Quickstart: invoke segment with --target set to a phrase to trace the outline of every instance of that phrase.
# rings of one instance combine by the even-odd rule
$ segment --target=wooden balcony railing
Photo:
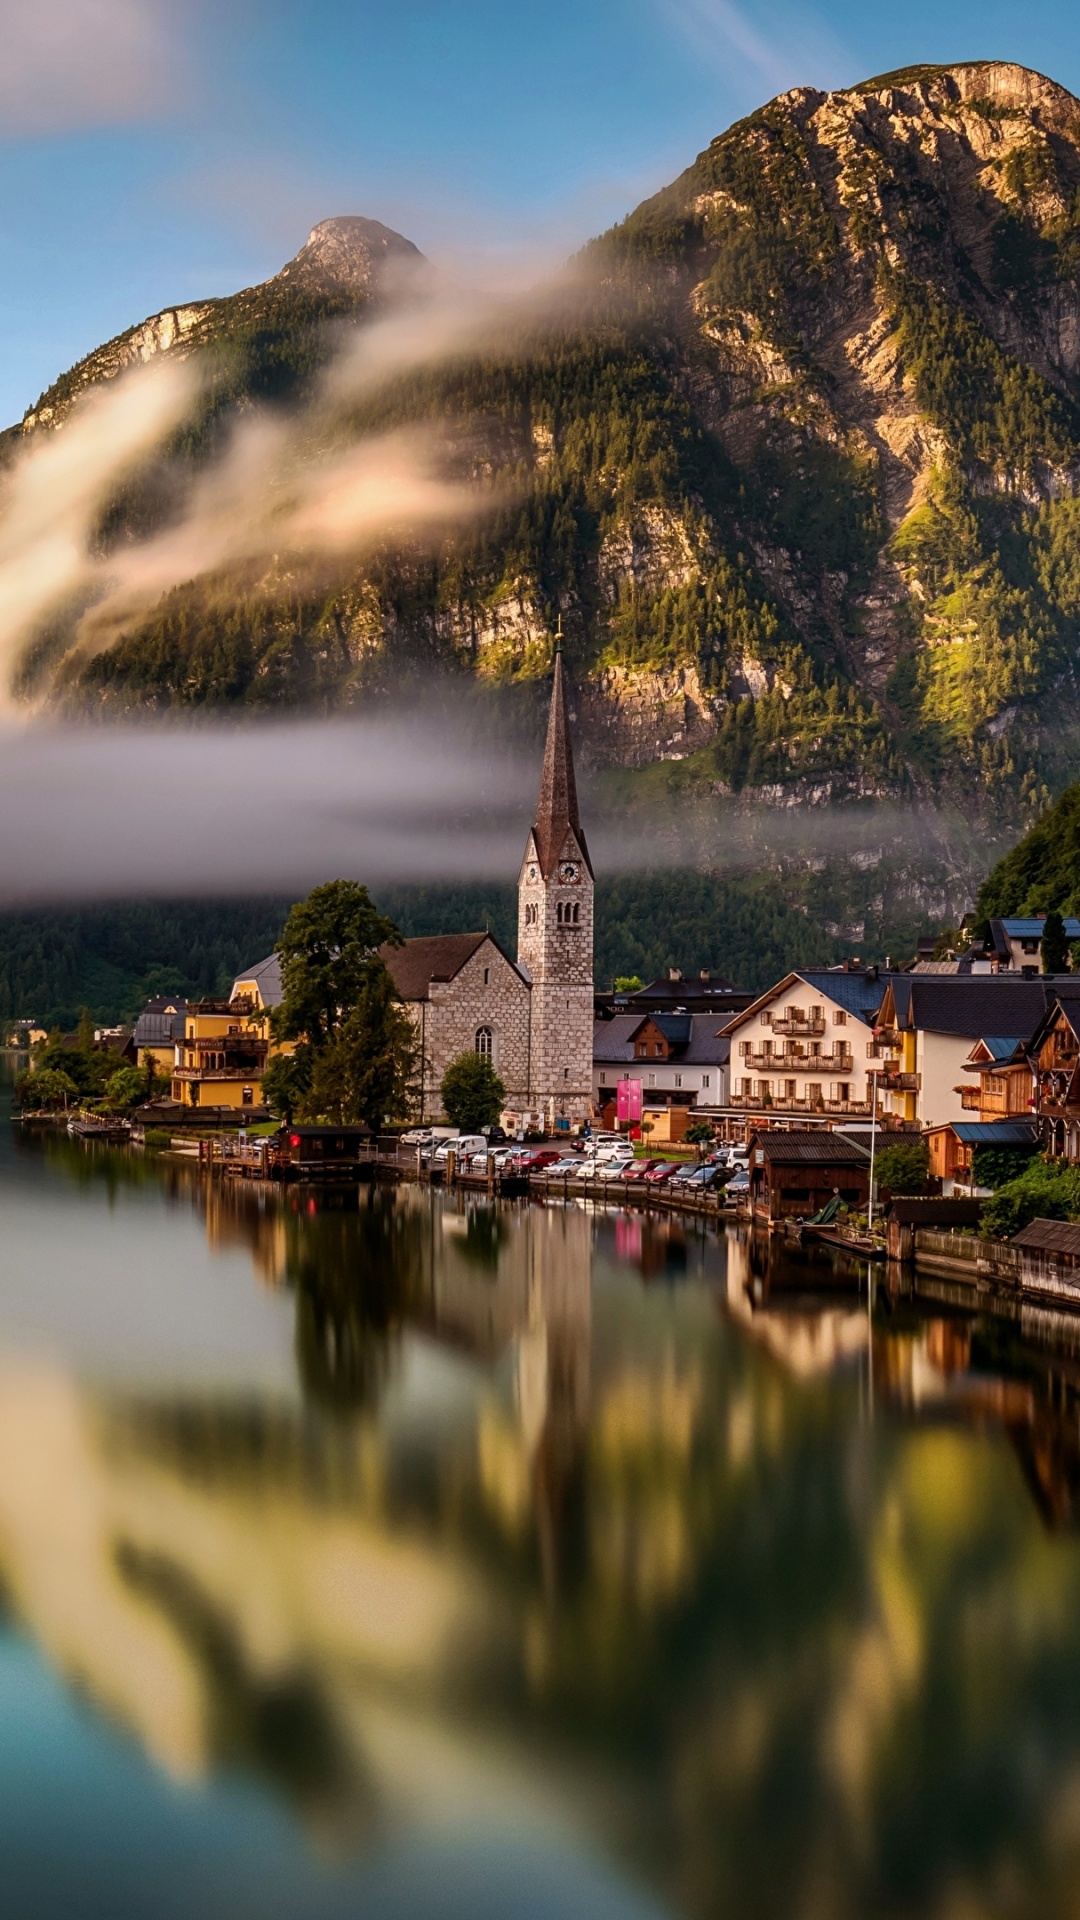
[[[740,1056],[741,1065],[749,1069],[780,1074],[796,1070],[802,1073],[815,1073],[819,1071],[852,1073],[854,1069],[854,1057],[849,1051],[837,1050],[816,1055],[786,1050],[782,1053],[753,1049]]]

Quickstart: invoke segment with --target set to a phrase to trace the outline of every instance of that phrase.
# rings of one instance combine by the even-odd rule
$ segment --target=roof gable
[[[431,985],[452,982],[485,943],[489,943],[522,982],[527,985],[523,975],[492,934],[483,932],[421,936],[407,940],[400,946],[385,946],[378,950],[390,974],[399,997],[405,1002],[429,1000]]]

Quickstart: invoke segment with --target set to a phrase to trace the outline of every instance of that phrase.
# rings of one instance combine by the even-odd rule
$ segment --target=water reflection
[[[324,1200],[205,1185],[178,1168],[156,1190],[163,1236],[177,1207],[202,1213],[208,1260],[250,1255],[251,1287],[282,1302],[294,1340],[297,1394],[135,1387],[8,1351],[0,1366],[0,1575],[12,1609],[57,1671],[176,1780],[215,1782],[235,1771],[261,1784],[331,1859],[358,1863],[401,1832],[529,1831],[551,1858],[587,1844],[684,1915],[1071,1915],[1080,1858],[1080,1556],[1071,1529],[1080,1478],[1080,1328],[1064,1314],[978,1312],[946,1286],[921,1295],[880,1284],[871,1304],[864,1268],[686,1224],[562,1207],[459,1206],[419,1189],[364,1189]],[[160,1176],[127,1162],[69,1157],[65,1142],[26,1166],[123,1201]]]

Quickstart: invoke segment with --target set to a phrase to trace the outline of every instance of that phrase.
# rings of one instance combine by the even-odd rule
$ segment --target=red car
[[[631,1161],[621,1172],[620,1177],[628,1181],[639,1180],[648,1176],[649,1172],[662,1163],[654,1158]]]
[[[679,1169],[681,1163],[667,1162],[660,1162],[655,1164],[645,1176],[646,1182],[659,1184],[667,1182]]]
[[[516,1170],[524,1174],[539,1171],[565,1157],[559,1148],[538,1148],[522,1153],[516,1161]]]

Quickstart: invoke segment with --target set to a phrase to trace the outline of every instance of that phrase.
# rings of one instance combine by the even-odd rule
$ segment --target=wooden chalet
[[[749,1172],[751,1213],[761,1223],[812,1216],[836,1197],[855,1210],[867,1208],[869,1197],[869,1149],[843,1134],[822,1128],[810,1130],[773,1130],[752,1134],[749,1145]]]
[[[1042,1150],[1051,1156],[1080,1162],[1080,980],[1058,983],[1053,998],[1027,1049],[1033,1076],[1033,1100]]]

